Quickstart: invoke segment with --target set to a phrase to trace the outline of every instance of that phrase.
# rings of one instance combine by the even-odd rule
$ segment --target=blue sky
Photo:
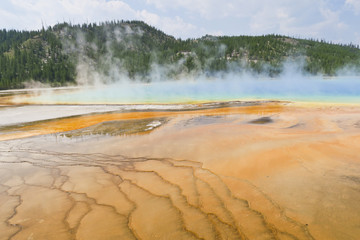
[[[305,38],[326,39],[324,40],[335,42],[360,44],[360,0],[238,0],[171,0],[43,0],[2,0],[0,8],[0,28],[13,29],[24,29],[29,30],[41,28],[42,24],[47,26],[66,21],[70,21],[74,23],[97,22],[108,20],[142,20],[166,33],[183,39],[200,37],[206,34],[217,35],[259,35],[273,33]]]

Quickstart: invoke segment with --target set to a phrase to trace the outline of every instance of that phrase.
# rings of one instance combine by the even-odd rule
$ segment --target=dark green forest
[[[63,23],[36,31],[0,30],[0,89],[23,88],[26,81],[33,80],[53,86],[62,86],[76,83],[80,65],[87,66],[87,71],[93,71],[110,81],[116,81],[119,74],[138,81],[152,81],[154,68],[161,68],[162,77],[168,79],[175,79],[185,76],[203,74],[210,76],[228,72],[244,72],[275,77],[283,72],[285,63],[292,62],[299,66],[301,72],[305,74],[314,75],[320,74],[330,76],[338,75],[338,70],[346,67],[352,70],[354,74],[360,75],[360,47],[352,44],[335,44],[321,40],[301,39],[277,35],[251,36],[223,36],[217,37],[208,35],[201,38],[183,40],[172,37],[140,21],[112,21],[98,24],[94,23],[78,25]]]

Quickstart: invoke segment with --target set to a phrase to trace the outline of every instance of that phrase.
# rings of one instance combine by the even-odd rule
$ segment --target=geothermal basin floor
[[[88,111],[91,107],[72,115],[56,115],[38,119],[29,117],[28,121],[8,123],[4,119],[0,128],[0,239],[357,239],[360,235],[360,185],[360,107],[339,105],[308,105],[285,102],[232,103],[202,104],[170,109],[156,108],[119,109],[113,106],[106,110]],[[7,106],[0,109],[10,119],[16,115],[16,106]],[[46,106],[56,112],[57,106]],[[32,111],[40,106],[30,106]]]

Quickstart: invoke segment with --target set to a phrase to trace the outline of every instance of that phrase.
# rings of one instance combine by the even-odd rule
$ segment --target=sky
[[[249,35],[280,34],[294,37],[307,38],[330,41],[336,43],[346,43],[360,44],[360,0],[229,0],[115,0],[2,0],[0,7],[0,29],[35,30],[62,22],[81,23],[103,22],[109,20],[141,20],[175,37],[184,39],[201,37],[207,34],[214,35]]]

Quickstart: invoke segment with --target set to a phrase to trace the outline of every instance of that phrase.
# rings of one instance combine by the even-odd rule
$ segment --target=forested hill
[[[205,74],[209,76],[227,72],[248,72],[261,75],[274,76],[282,73],[285,63],[291,62],[298,66],[303,73],[313,75],[317,74],[336,75],[340,69],[348,68],[360,75],[360,51],[359,46],[333,44],[322,41],[306,40],[277,35],[255,36],[225,36],[219,37],[207,36],[197,39],[180,40],[168,35],[140,21],[113,21],[99,24],[72,25],[67,23],[58,24],[52,27],[35,31],[0,30],[0,89],[23,88],[26,81],[33,80],[48,84],[52,86],[59,86],[74,83],[81,73],[83,78],[90,78],[95,71],[99,76],[107,81],[116,81],[120,76],[143,81],[151,81],[153,77],[169,78],[174,79],[191,75]]]

